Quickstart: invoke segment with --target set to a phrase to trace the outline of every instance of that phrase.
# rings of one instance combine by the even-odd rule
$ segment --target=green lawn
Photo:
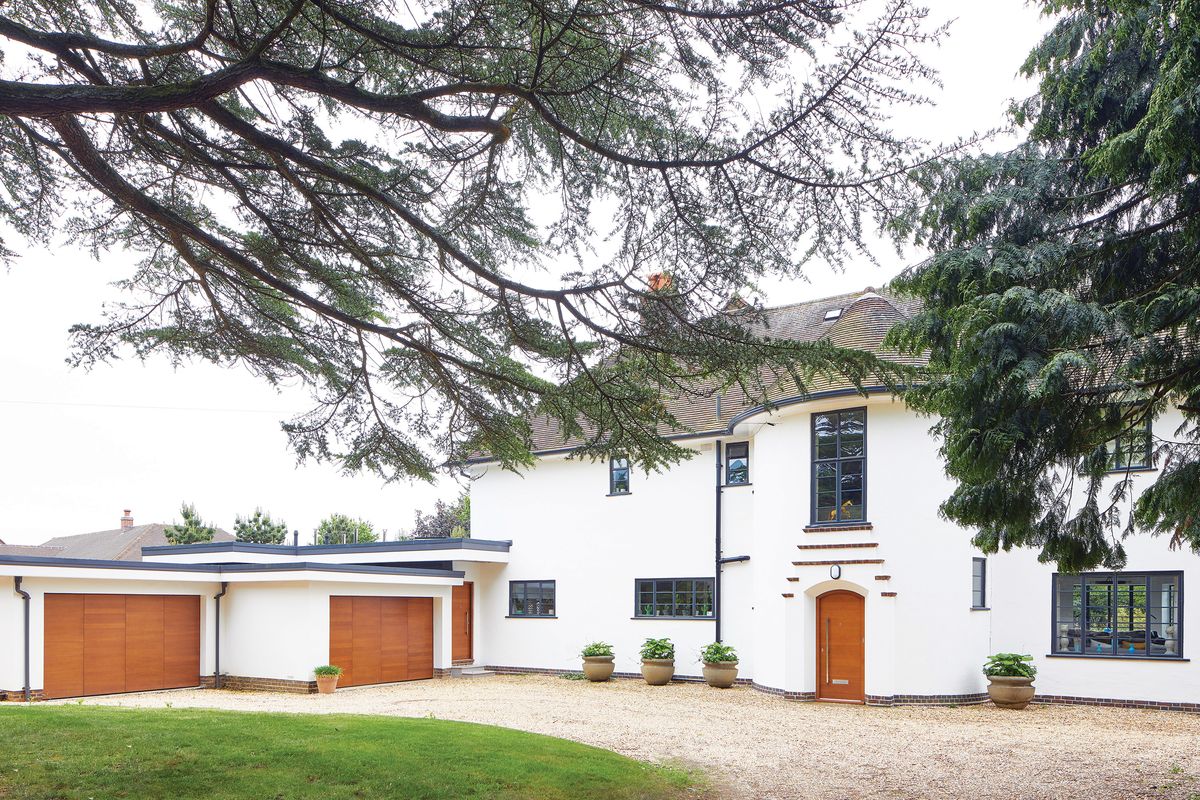
[[[150,710],[68,706],[0,708],[0,799],[40,798],[231,798],[261,800],[303,798],[476,798],[671,799],[695,795],[696,778],[682,770],[647,765],[611,752],[563,740],[494,727],[430,719],[337,715],[260,714],[180,709]]]

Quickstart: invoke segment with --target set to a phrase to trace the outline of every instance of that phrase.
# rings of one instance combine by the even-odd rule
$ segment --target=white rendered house
[[[1200,616],[1185,600],[1184,586],[1200,582],[1200,558],[1150,536],[1128,540],[1129,568],[1118,574],[1058,575],[1027,551],[984,557],[971,546],[969,533],[939,518],[937,507],[951,490],[926,420],[883,391],[863,395],[833,384],[802,397],[776,396],[770,411],[731,396],[675,410],[692,430],[678,437],[696,456],[661,473],[644,474],[621,460],[606,464],[572,458],[572,446],[548,426],[535,430],[536,466],[518,475],[483,460],[471,465],[472,531],[481,538],[312,547],[223,544],[144,548],[141,564],[0,555],[0,576],[11,576],[15,591],[0,591],[0,659],[0,688],[10,695],[68,696],[223,681],[226,686],[312,690],[312,666],[331,662],[348,669],[348,684],[427,678],[468,663],[501,671],[577,671],[582,645],[600,639],[616,645],[618,673],[636,673],[643,639],[668,637],[677,645],[677,676],[700,676],[699,649],[718,638],[738,648],[739,678],[761,690],[793,698],[889,704],[977,702],[987,698],[980,667],[989,652],[1033,653],[1041,701],[1135,704],[1200,712],[1200,668],[1189,659]],[[767,319],[775,334],[877,349],[886,330],[908,311],[901,302],[870,291],[772,310]],[[1141,446],[1124,443],[1118,464],[1135,482],[1151,480]],[[1154,424],[1173,431],[1179,414],[1167,414]]]

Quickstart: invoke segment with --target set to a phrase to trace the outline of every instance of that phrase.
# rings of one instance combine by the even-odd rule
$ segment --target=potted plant
[[[669,683],[674,674],[674,659],[675,651],[674,646],[668,638],[657,639],[647,638],[641,648],[640,653],[642,660],[641,673],[648,684],[657,686]]]
[[[738,660],[737,654],[732,646],[715,642],[708,645],[701,650],[700,658],[703,663],[703,673],[706,683],[710,686],[723,689],[732,687],[736,679],[737,674]]]
[[[319,693],[325,694],[334,692],[339,678],[343,671],[340,667],[333,665],[324,665],[314,668]]]
[[[583,648],[581,655],[583,662],[583,671],[588,680],[594,682],[603,682],[610,679],[614,671],[614,653],[612,645],[604,642],[593,642]]]
[[[1036,673],[1036,667],[1032,664],[1033,656],[1010,653],[998,653],[989,657],[983,668],[983,672],[989,681],[988,694],[995,705],[1003,708],[1024,709],[1036,694],[1032,684]]]

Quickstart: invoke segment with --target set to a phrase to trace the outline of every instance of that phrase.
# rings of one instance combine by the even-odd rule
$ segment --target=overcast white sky
[[[459,487],[449,478],[436,485],[385,484],[371,475],[345,476],[329,465],[297,464],[279,424],[309,407],[302,390],[277,392],[242,370],[195,364],[176,371],[163,361],[124,360],[88,373],[66,367],[67,329],[75,322],[97,321],[103,301],[120,297],[111,283],[131,274],[136,254],[111,252],[97,262],[81,250],[61,245],[53,250],[26,250],[10,272],[0,271],[0,538],[10,543],[38,543],[50,537],[116,527],[123,508],[132,508],[136,523],[171,522],[181,502],[194,502],[205,519],[231,530],[235,516],[261,506],[309,538],[320,519],[334,511],[360,516],[392,535],[411,526],[415,508],[430,508],[436,498],[456,496]],[[941,70],[944,88],[936,94],[937,106],[901,112],[896,126],[907,132],[942,141],[1000,125],[1008,99],[1030,94],[1033,87],[1017,79],[1016,70],[1049,22],[1019,0],[930,0],[932,20],[957,19],[946,42],[927,59]],[[813,264],[808,281],[768,288],[771,305],[882,285],[917,255],[898,257],[883,246],[877,254],[881,268],[862,263],[839,274]],[[19,250],[23,243],[6,233],[7,245]]]

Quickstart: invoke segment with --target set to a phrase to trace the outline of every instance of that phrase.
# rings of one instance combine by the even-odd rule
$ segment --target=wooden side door
[[[817,624],[816,637],[817,669],[817,699],[856,702],[865,702],[865,625],[863,597],[850,591],[836,590],[817,597]]]
[[[463,586],[452,586],[452,661],[468,661],[473,659],[473,582],[464,581]]]

